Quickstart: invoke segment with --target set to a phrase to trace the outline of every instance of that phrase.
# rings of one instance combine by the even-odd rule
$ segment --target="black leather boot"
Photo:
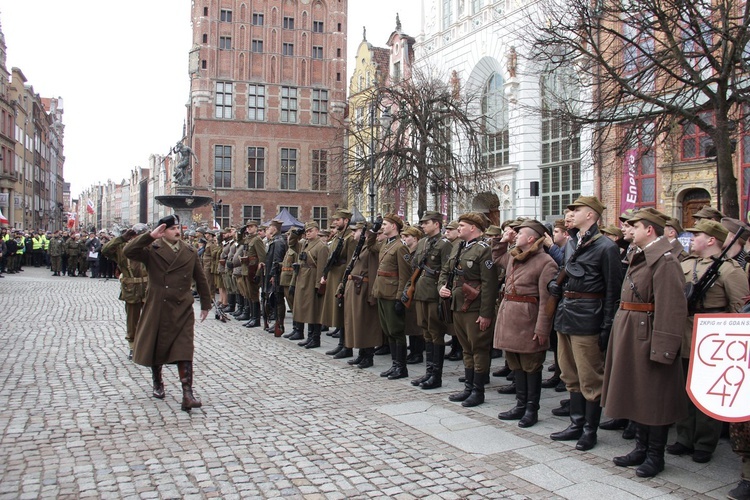
[[[290,336],[288,338],[293,341],[296,340],[300,340],[304,339],[304,323],[297,322],[293,322],[293,329]]]
[[[387,377],[393,372],[396,367],[396,350],[395,343],[389,341],[388,346],[389,344],[389,350],[391,354],[392,361],[392,365],[389,369],[385,371],[380,373],[380,377]],[[376,353],[377,355],[377,350]]]
[[[202,406],[202,402],[194,397],[192,389],[193,377],[193,372],[192,361],[178,361],[177,365],[183,392],[183,398],[181,408],[184,411],[189,411],[194,408],[199,408]]]
[[[386,343],[374,350],[374,355],[386,355],[391,354],[390,345]]]
[[[646,459],[646,455],[648,447],[648,426],[641,425],[634,422],[635,428],[635,449],[626,455],[613,458],[613,463],[618,466],[625,467],[639,465],[643,464]]]
[[[629,421],[626,419],[611,419],[604,422],[601,422],[599,428],[605,430],[621,430],[625,429],[628,425]]]
[[[411,381],[411,385],[416,386],[420,386],[424,382],[429,379],[432,373],[433,367],[433,360],[434,356],[433,349],[433,342],[425,342],[426,366],[426,371],[424,375],[415,379]]]
[[[570,425],[565,430],[553,433],[549,436],[553,440],[566,441],[579,439],[583,433],[583,428],[585,421],[585,415],[586,401],[582,393],[578,392],[570,392],[570,399],[569,407],[570,417]]]
[[[635,435],[635,426],[634,428],[635,423],[633,421],[629,421],[628,425],[626,427],[623,431],[622,434],[622,438],[627,440],[634,439]]]
[[[339,328],[336,328],[332,331],[326,332],[326,335],[329,336],[333,337],[335,333],[336,335],[335,339],[336,338],[338,338]]]
[[[374,348],[366,348],[362,350],[363,359],[357,366],[358,368],[363,369],[368,368],[373,366]]]
[[[246,325],[248,328],[261,326],[261,321],[260,302],[254,302],[251,304],[252,310],[252,316]]]
[[[498,388],[497,391],[500,394],[517,394],[517,386],[515,381],[510,384],[504,385]]]
[[[420,384],[421,389],[428,390],[438,388],[442,386],[442,377],[445,355],[445,345],[428,344],[432,346],[432,369],[429,378]]]
[[[313,324],[308,324],[307,329],[308,333],[307,334],[307,338],[303,340],[297,344],[298,346],[305,347],[308,343],[312,341],[314,326]],[[304,330],[302,332],[303,336],[304,334]],[[303,323],[303,327],[304,329],[304,324]]]
[[[507,360],[506,360],[504,364],[504,366],[493,372],[492,371],[492,376],[497,377],[507,377],[511,372],[512,371],[508,365]]]
[[[485,393],[484,374],[475,372],[473,379],[473,387],[470,396],[461,403],[463,407],[475,407],[485,402]]]
[[[239,293],[237,297],[235,311],[229,314],[236,319],[239,315],[241,315],[244,310],[245,306],[245,298],[241,295]]]
[[[407,345],[405,344],[395,343],[392,347],[395,347],[396,351],[395,361],[396,365],[395,369],[386,377],[390,380],[400,379],[408,377],[407,358]]]
[[[668,425],[662,426],[649,426],[648,431],[648,442],[645,461],[636,470],[636,476],[645,478],[656,476],[659,472],[663,471],[665,464],[664,455],[669,429]]]
[[[541,394],[542,372],[537,372],[535,373],[526,373],[527,395],[526,410],[523,416],[518,423],[518,427],[525,428],[535,425],[538,421],[538,413]],[[517,373],[516,382],[518,385],[519,376]]]
[[[569,399],[560,400],[560,406],[551,410],[551,413],[556,416],[570,416],[570,409],[569,405],[570,401]]]
[[[359,349],[358,352],[357,356],[352,359],[347,360],[347,364],[352,365],[352,366],[357,365],[363,361],[364,357],[364,349]]]
[[[527,397],[527,378],[526,373],[521,370],[517,370],[515,379],[516,393],[516,406],[510,410],[498,414],[498,418],[502,420],[520,420],[524,415],[526,411]]]
[[[465,368],[464,383],[464,388],[462,392],[454,393],[449,396],[448,400],[455,402],[462,402],[466,400],[471,394],[473,389],[473,383],[475,374],[473,369]]]
[[[165,399],[165,393],[163,381],[162,376],[162,365],[156,365],[152,367],[153,396],[153,397],[159,399]]]
[[[601,416],[602,409],[599,400],[593,401],[585,401],[585,422],[582,435],[579,439],[576,445],[576,449],[580,451],[587,451],[593,448],[597,442],[597,432]]]
[[[462,348],[456,336],[452,336],[451,345],[451,351],[446,355],[446,359],[453,361],[458,361],[463,359],[463,353]]]
[[[282,337],[285,338],[289,339],[290,337],[294,335],[294,334],[297,330],[297,322],[292,321],[292,329],[290,332],[286,333],[283,334]]]
[[[353,351],[351,348],[343,347],[338,353],[333,356],[334,359],[342,359],[351,358],[353,355]]]
[[[321,324],[315,324],[313,330],[311,334],[312,337],[310,341],[305,345],[305,349],[311,349],[320,347],[321,328]]]
[[[332,356],[338,355],[341,351],[345,349],[344,342],[344,335],[339,335],[341,336],[337,336],[338,340],[338,344],[332,349],[328,351],[326,351],[325,355],[334,355]],[[336,332],[340,332],[340,328],[337,327],[334,331]],[[331,334],[326,334],[329,335]]]
[[[237,321],[246,321],[250,319],[251,317],[251,306],[249,300],[246,299],[242,302],[244,303],[244,307],[240,315],[236,316]]]
[[[410,352],[406,359],[406,364],[418,364],[424,361],[423,353],[425,349],[425,343],[424,338],[420,335],[418,336],[408,336],[408,340],[410,347]]]
[[[239,294],[228,294],[228,307],[224,309],[224,313],[228,314],[236,311],[236,307],[237,295]]]

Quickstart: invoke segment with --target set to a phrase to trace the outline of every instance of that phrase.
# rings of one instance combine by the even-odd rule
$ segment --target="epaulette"
[[[485,248],[490,248],[490,245],[485,241],[478,241],[477,244]]]
[[[441,238],[442,243],[443,242],[450,243],[450,242],[447,238],[443,237],[444,238]]]

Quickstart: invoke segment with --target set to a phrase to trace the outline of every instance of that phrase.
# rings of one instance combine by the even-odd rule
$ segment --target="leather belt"
[[[380,271],[378,269],[377,274],[378,276],[389,277],[398,277],[400,273],[396,272]]]
[[[505,293],[502,300],[518,302],[533,303],[535,304],[538,303],[538,298],[534,296],[530,296],[514,295]]]
[[[291,272],[295,269],[292,267],[282,267],[281,270],[283,272]]]
[[[586,293],[570,291],[566,291],[562,294],[565,298],[574,299],[601,299],[605,298],[605,294],[601,293]]]
[[[369,282],[369,278],[368,277],[364,277],[360,280],[358,280],[356,281],[363,282]],[[348,281],[353,281],[356,279],[351,275],[348,276]]]
[[[143,283],[148,282],[148,277],[144,277],[134,278],[136,277],[130,278],[126,277],[122,277],[121,280],[124,283],[130,284],[131,283]]]
[[[655,305],[652,303],[646,303],[624,302],[620,302],[620,309],[629,311],[648,312],[653,312],[655,309]]]

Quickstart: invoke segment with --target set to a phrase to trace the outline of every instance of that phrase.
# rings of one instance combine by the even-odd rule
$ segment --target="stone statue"
[[[180,141],[175,146],[172,150],[172,153],[179,154],[179,158],[176,163],[173,175],[173,179],[178,186],[192,186],[192,169],[190,165],[191,156],[195,158],[197,164],[197,158],[191,149]]]
[[[507,67],[510,78],[516,78],[517,64],[517,53],[515,47],[511,46],[509,51]]]

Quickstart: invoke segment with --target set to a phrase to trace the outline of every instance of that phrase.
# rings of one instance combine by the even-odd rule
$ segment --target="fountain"
[[[175,190],[176,194],[170,195],[161,195],[155,197],[156,201],[165,206],[172,208],[179,218],[182,223],[189,225],[192,221],[192,214],[193,210],[207,205],[212,202],[212,197],[200,195],[195,195],[192,185],[192,169],[190,166],[190,158],[195,156],[191,149],[180,141],[172,150],[172,152],[180,155],[175,167],[173,178],[176,184]]]

